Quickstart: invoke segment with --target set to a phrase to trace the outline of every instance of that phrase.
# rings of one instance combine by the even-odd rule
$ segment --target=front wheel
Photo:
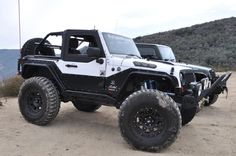
[[[140,150],[156,152],[171,145],[174,142],[178,135],[181,127],[181,117],[179,109],[176,103],[167,95],[155,90],[151,90],[145,89],[147,90],[141,90],[136,92],[132,94],[122,103],[119,114],[119,124],[121,133],[124,139],[131,145],[136,148]]]

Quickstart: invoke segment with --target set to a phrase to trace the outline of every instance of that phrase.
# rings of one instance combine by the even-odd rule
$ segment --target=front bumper
[[[227,91],[228,91],[226,83],[227,83],[227,81],[231,75],[232,73],[230,72],[225,74],[224,74],[219,77],[212,85],[211,87],[206,89],[202,91],[200,96],[198,97],[198,101],[202,100],[203,98],[208,96],[217,94],[217,95],[221,93],[226,90]]]
[[[188,91],[187,91],[185,95],[177,94],[169,95],[178,105],[180,109],[181,110],[185,110],[194,109],[199,107],[199,102],[205,97],[215,94],[219,94],[223,91],[226,90],[227,92],[227,88],[226,83],[229,78],[231,75],[231,73],[226,73],[228,74],[224,74],[217,79],[210,88],[204,89],[206,90],[201,90],[201,83],[192,83],[191,85],[191,89]]]

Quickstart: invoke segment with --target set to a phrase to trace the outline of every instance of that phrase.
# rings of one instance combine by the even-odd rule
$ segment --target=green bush
[[[23,82],[23,79],[19,76],[15,76],[13,77],[12,77],[8,79],[4,80],[1,82],[0,83],[0,97],[14,97],[18,95],[20,87]]]

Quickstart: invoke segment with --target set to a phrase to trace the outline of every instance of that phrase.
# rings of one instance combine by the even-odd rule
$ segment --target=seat
[[[79,43],[78,45],[78,40],[75,38],[71,38],[69,42],[69,53],[72,54],[80,54],[80,52],[81,51],[77,50]]]

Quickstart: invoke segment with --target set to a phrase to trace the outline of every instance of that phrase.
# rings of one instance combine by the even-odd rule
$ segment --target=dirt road
[[[94,113],[85,113],[77,111],[72,105],[71,103],[63,103],[60,112],[55,120],[50,125],[43,127],[38,126],[27,123],[22,117],[19,111],[16,98],[10,98],[4,106],[0,106],[0,156],[65,156],[99,156],[114,155],[121,156],[132,155],[139,156],[154,155],[175,156],[190,155],[197,156],[201,155],[214,156],[236,156],[236,73],[234,73],[228,83],[229,91],[228,99],[225,98],[225,95],[220,96],[219,100],[212,106],[205,108],[199,113],[197,115],[191,123],[181,129],[181,132],[176,142],[170,147],[160,153],[152,153],[137,151],[130,148],[125,142],[120,135],[117,122],[117,115],[118,111],[114,108],[110,107],[103,107]]]

